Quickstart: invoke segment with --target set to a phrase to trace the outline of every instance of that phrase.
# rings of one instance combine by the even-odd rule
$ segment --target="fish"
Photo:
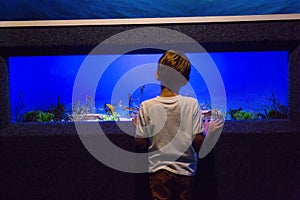
[[[110,114],[114,113],[114,106],[110,104],[105,104],[104,108],[105,106],[105,111],[107,111],[107,107],[108,109],[110,113]]]

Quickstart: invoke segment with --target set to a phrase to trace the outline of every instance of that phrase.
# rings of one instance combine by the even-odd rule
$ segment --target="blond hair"
[[[186,84],[186,83],[189,79],[191,69],[191,65],[189,59],[182,53],[177,51],[171,50],[167,50],[162,56],[159,60],[158,65],[157,73],[158,77],[158,80],[162,81],[164,83],[168,83],[168,85],[171,79],[173,85],[175,83],[179,86],[182,86]],[[175,81],[174,77],[169,77],[174,75],[174,73],[171,74],[170,72],[176,70],[181,76],[181,78],[177,78]]]

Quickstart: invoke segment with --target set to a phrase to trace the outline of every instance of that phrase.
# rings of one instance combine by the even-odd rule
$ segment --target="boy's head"
[[[189,79],[191,69],[190,65],[191,65],[189,60],[183,53],[171,50],[167,50],[162,56],[159,60],[158,67],[156,74],[157,80],[161,81],[162,85],[172,90],[177,89],[186,84]]]

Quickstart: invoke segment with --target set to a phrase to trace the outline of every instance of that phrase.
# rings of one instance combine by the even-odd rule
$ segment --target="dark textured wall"
[[[9,87],[9,68],[6,61],[9,56],[20,55],[40,55],[81,54],[88,53],[98,44],[113,35],[133,28],[146,27],[141,25],[137,26],[130,25],[126,26],[95,26],[4,28],[0,29],[0,132],[1,185],[0,198],[5,199],[25,198],[38,199],[97,199],[146,199],[147,189],[147,176],[143,174],[138,175],[119,172],[102,164],[89,154],[81,142],[72,123],[40,123],[14,124],[10,122]],[[202,45],[209,51],[288,50],[290,54],[289,59],[289,101],[290,117],[286,120],[247,121],[227,121],[223,133],[214,150],[205,158],[199,161],[199,168],[197,178],[197,195],[203,199],[300,199],[300,78],[300,20],[292,21],[246,22],[190,24],[154,25],[160,27],[169,28],[183,33],[191,37]],[[133,138],[124,134],[114,123],[101,123],[105,133],[114,143],[127,150],[134,151]],[[134,131],[133,125],[128,122],[123,123],[129,130]],[[89,131],[90,137],[94,137],[95,132]]]

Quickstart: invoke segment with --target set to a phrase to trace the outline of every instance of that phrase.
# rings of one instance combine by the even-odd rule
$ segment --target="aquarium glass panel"
[[[97,82],[97,88],[94,94],[89,86],[93,80],[87,75],[84,81],[80,82],[81,86],[80,95],[77,99],[72,99],[73,86],[77,75],[87,55],[41,56],[21,56],[9,58],[11,118],[14,122],[31,121],[49,121],[72,120],[72,111],[84,114],[91,114],[90,118],[82,119],[98,119],[99,115],[110,115],[117,114],[106,120],[125,119],[130,119],[137,110],[141,102],[159,95],[160,89],[159,82],[155,80],[156,63],[162,54],[128,54],[124,55],[93,55],[98,62],[91,66],[91,74],[105,68],[104,72]],[[209,54],[218,68],[225,86],[227,103],[227,110],[223,113],[239,110],[249,113],[267,115],[269,110],[274,110],[277,104],[287,107],[288,101],[288,51],[270,51],[268,52],[218,52]],[[200,64],[204,53],[185,53],[188,57],[192,58],[192,67],[190,85],[182,88],[179,94],[197,98],[202,109],[215,109],[217,105],[211,108],[210,94],[205,82],[193,65],[193,60],[198,59]],[[150,79],[154,81],[142,83],[137,88],[131,88],[130,84]],[[102,64],[108,60],[115,58],[107,67]],[[225,118],[231,119],[230,113]],[[207,67],[204,63],[202,67]]]

